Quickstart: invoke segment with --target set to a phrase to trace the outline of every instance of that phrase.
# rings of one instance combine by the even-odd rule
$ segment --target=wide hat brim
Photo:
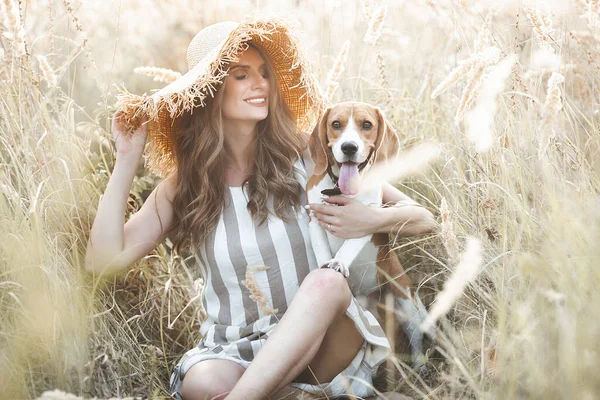
[[[242,23],[226,23],[229,35],[211,50],[180,78],[153,94],[139,96],[131,94],[124,89],[118,97],[117,106],[130,130],[137,127],[145,115],[148,119],[148,133],[149,137],[147,159],[149,169],[154,173],[164,177],[174,170],[175,166],[172,149],[174,130],[174,120],[184,112],[196,107],[205,105],[208,97],[213,97],[217,87],[224,79],[227,74],[227,64],[238,61],[237,55],[248,47],[247,42],[251,41],[265,52],[269,56],[274,68],[279,89],[284,100],[295,117],[299,131],[308,132],[315,123],[324,107],[324,99],[316,80],[310,72],[308,62],[294,32],[295,28],[286,20],[270,18],[264,20],[248,18]]]

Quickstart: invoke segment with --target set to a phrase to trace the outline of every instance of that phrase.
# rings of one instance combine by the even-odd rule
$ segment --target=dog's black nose
[[[341,149],[344,154],[350,156],[355,154],[358,150],[358,145],[354,142],[346,142],[342,144]]]

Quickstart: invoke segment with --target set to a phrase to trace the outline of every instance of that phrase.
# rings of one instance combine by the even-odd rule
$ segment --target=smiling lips
[[[259,98],[253,98],[245,100],[248,103],[253,105],[262,106],[266,104],[266,99],[265,97],[261,97]]]

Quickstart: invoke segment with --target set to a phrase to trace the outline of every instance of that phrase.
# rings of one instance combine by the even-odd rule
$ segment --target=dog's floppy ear
[[[395,158],[397,156],[400,149],[400,141],[395,131],[380,109],[375,108],[378,118],[378,129],[374,152],[375,164]]]
[[[314,163],[314,174],[318,175],[322,174],[326,171],[328,163],[328,155],[330,152],[328,148],[327,131],[327,120],[330,109],[328,108],[319,120],[312,133],[309,139],[309,143],[308,145],[311,157]]]

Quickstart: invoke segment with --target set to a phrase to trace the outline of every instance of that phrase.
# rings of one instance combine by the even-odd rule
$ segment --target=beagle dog
[[[307,183],[306,191],[308,203],[320,203],[323,196],[340,195],[351,197],[372,207],[382,207],[382,186],[377,185],[361,190],[361,177],[372,166],[397,157],[400,145],[397,135],[380,110],[366,103],[358,102],[344,102],[326,110],[309,139],[308,148],[314,164],[314,171]],[[337,237],[321,226],[311,214],[309,229],[312,245],[319,267],[332,268],[342,273],[347,279],[352,293],[358,297],[365,297],[381,288],[393,292],[395,299],[395,308],[401,310],[401,326],[409,339],[413,365],[419,368],[424,360],[421,351],[423,335],[419,327],[427,315],[427,311],[417,294],[411,290],[412,284],[395,253],[389,244],[388,234],[378,233],[358,238],[346,239]],[[435,331],[428,332],[433,339]]]

